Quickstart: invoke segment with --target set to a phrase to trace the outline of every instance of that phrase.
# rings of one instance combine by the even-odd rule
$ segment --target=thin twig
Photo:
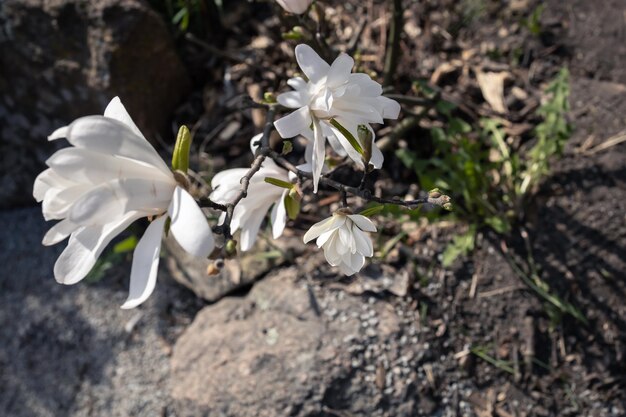
[[[345,52],[352,57],[358,48],[359,41],[366,26],[368,22],[367,16],[366,18],[362,18],[358,25],[358,29],[348,44]]]
[[[384,70],[384,78],[383,85],[387,86],[392,84],[396,70],[400,54],[400,38],[403,27],[403,9],[402,0],[392,0],[392,17],[390,24],[388,40],[386,50]]]
[[[376,202],[382,204],[391,204],[403,206],[412,209],[423,204],[430,204],[442,206],[450,201],[449,196],[441,195],[435,198],[431,197],[427,197],[410,200],[403,200],[396,198],[391,199],[379,197],[372,194],[370,190],[366,189],[361,189],[343,184],[339,182],[323,176],[319,177],[319,184],[333,188],[343,193],[344,192],[358,197],[364,200]],[[297,175],[298,177],[312,179],[314,175],[310,172],[306,172],[299,169],[275,151],[270,151],[268,155],[271,158],[278,164]]]
[[[221,231],[227,240],[232,238],[230,227],[235,207],[242,199],[246,198],[250,182],[252,178],[260,169],[265,159],[272,151],[269,145],[269,140],[272,129],[275,114],[276,110],[274,106],[270,106],[267,115],[266,123],[260,145],[257,149],[254,160],[246,174],[240,179],[240,192],[232,202],[225,205],[225,219],[221,226]]]
[[[384,96],[402,103],[423,106],[431,106],[436,103],[437,99],[420,98],[418,97],[402,95],[403,94],[384,94]]]
[[[238,63],[242,63],[247,65],[260,71],[268,71],[273,72],[269,69],[258,65],[253,61],[255,60],[249,58],[234,54],[225,49],[221,49],[199,39],[190,33],[185,33],[185,39],[194,44],[201,47],[212,54],[226,59]]]

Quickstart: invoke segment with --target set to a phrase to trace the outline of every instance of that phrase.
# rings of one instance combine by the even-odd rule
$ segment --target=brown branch
[[[341,193],[347,193],[360,198],[369,202],[373,201],[382,204],[391,204],[403,206],[412,209],[422,204],[432,204],[442,206],[450,202],[450,198],[445,195],[437,195],[435,198],[430,196],[412,200],[403,200],[396,198],[391,199],[379,197],[372,194],[370,190],[366,189],[362,189],[346,185],[323,176],[319,178],[319,184],[333,188]],[[300,178],[313,179],[312,173],[301,170],[288,161],[281,155],[274,151],[270,151],[268,155],[271,158],[278,164],[297,175]]]
[[[226,215],[224,221],[219,230],[228,241],[232,238],[230,227],[235,207],[242,199],[246,198],[250,182],[252,178],[260,169],[265,159],[272,151],[269,145],[269,140],[272,129],[275,114],[276,110],[274,106],[270,106],[267,115],[266,123],[260,145],[255,153],[255,158],[246,174],[240,179],[240,192],[232,202],[224,205],[222,211],[225,211]]]
[[[403,9],[402,0],[392,0],[392,8],[391,6],[392,17],[390,23],[387,46],[385,52],[384,77],[383,85],[387,86],[392,84],[399,59],[400,53],[400,38],[403,27]]]

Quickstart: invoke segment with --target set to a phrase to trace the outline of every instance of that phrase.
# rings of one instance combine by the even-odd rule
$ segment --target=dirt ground
[[[523,224],[531,243],[530,254],[518,230],[504,238],[485,231],[472,258],[457,261],[450,271],[436,266],[427,277],[427,284],[415,282],[402,298],[386,290],[375,296],[418,321],[415,371],[419,377],[408,394],[417,405],[403,416],[626,416],[626,142],[602,150],[596,147],[626,129],[626,0],[547,2],[541,17],[541,36],[533,36],[518,23],[538,5],[538,1],[430,1],[414,2],[406,14],[407,21],[397,88],[403,89],[413,77],[429,77],[444,62],[462,58],[468,45],[476,45],[478,56],[502,60],[520,53],[520,65],[516,72],[532,90],[537,90],[564,65],[571,70],[570,119],[576,129],[563,155],[532,201]],[[126,297],[127,261],[100,282],[62,288],[52,278],[52,265],[61,248],[42,248],[39,243],[46,229],[38,207],[0,211],[0,263],[5,267],[0,277],[0,416],[176,416],[171,400],[170,357],[174,343],[205,304],[161,271],[157,290],[143,308],[129,312],[117,308]],[[201,54],[194,45],[185,45],[197,89],[175,115],[178,121],[198,120],[197,135],[208,135],[227,118],[225,103],[215,98],[233,89],[242,94],[251,83],[268,90],[279,85],[275,75],[228,66],[234,86],[206,80],[221,79],[223,65]],[[549,317],[543,301],[525,286],[506,259],[504,251],[527,260],[531,254],[543,279],[563,298],[585,313],[586,325],[567,315],[558,320]],[[239,162],[253,129],[241,128],[230,142],[210,142],[212,152],[224,155],[212,162],[217,168],[227,160]],[[229,20],[249,19],[247,24],[235,30],[231,46],[242,46],[250,41],[250,31],[262,39],[266,15],[253,16],[234,10]],[[447,242],[446,233],[428,230],[416,246],[426,269]],[[369,63],[380,71],[380,26],[373,25],[363,31],[364,47],[373,58]],[[322,266],[311,282],[320,294],[334,293],[344,282],[335,278]],[[349,2],[336,7],[366,12],[372,21],[385,14],[378,1]],[[470,107],[480,99],[471,87],[448,91]],[[359,25],[353,13],[337,19],[347,25]],[[319,416],[353,416],[329,410]],[[494,46],[502,56],[493,58]],[[338,35],[350,39],[350,32]]]

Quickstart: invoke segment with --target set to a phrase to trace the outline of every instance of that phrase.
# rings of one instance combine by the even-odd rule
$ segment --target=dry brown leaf
[[[494,111],[502,114],[507,113],[507,110],[504,98],[504,81],[511,76],[508,72],[483,72],[477,69],[476,74],[478,83],[484,98],[489,104]]]

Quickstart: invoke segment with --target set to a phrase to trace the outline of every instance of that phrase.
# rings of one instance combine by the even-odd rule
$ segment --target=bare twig
[[[403,26],[403,9],[402,0],[392,0],[392,18],[390,22],[390,26],[385,58],[384,73],[384,78],[383,85],[387,86],[392,84],[396,70],[400,54],[400,38]]]
[[[431,106],[437,102],[438,98],[433,99],[423,98],[411,96],[408,96],[400,94],[383,94],[389,98],[395,100],[401,103],[416,105],[423,106]]]
[[[358,48],[359,41],[366,26],[369,20],[365,17],[359,22],[358,29],[348,44],[346,51],[347,55],[353,56]]]
[[[242,56],[232,53],[227,50],[216,47],[210,44],[199,39],[190,33],[185,33],[185,39],[194,44],[204,49],[212,54],[231,61],[238,63],[242,63],[247,65],[260,71],[271,71],[270,69],[262,67],[256,64],[253,59]]]
[[[272,129],[276,108],[270,105],[267,115],[267,119],[260,145],[255,154],[255,158],[246,174],[240,180],[241,185],[239,193],[232,202],[224,205],[220,210],[225,211],[226,215],[224,221],[221,226],[221,232],[227,240],[232,238],[230,227],[232,220],[234,210],[237,205],[242,199],[246,198],[250,182],[252,178],[260,169],[267,156],[272,152],[269,146],[269,139]]]
[[[423,204],[430,204],[442,206],[450,201],[449,197],[444,195],[440,195],[435,198],[431,197],[427,197],[410,200],[403,200],[396,198],[389,199],[375,196],[367,189],[362,189],[346,185],[323,176],[319,178],[319,184],[333,188],[342,193],[347,193],[367,201],[376,202],[382,204],[391,204],[403,206],[412,209]],[[304,178],[313,179],[312,173],[303,171],[297,168],[278,153],[274,151],[270,150],[268,156],[274,160],[278,164],[297,175],[300,178]]]

